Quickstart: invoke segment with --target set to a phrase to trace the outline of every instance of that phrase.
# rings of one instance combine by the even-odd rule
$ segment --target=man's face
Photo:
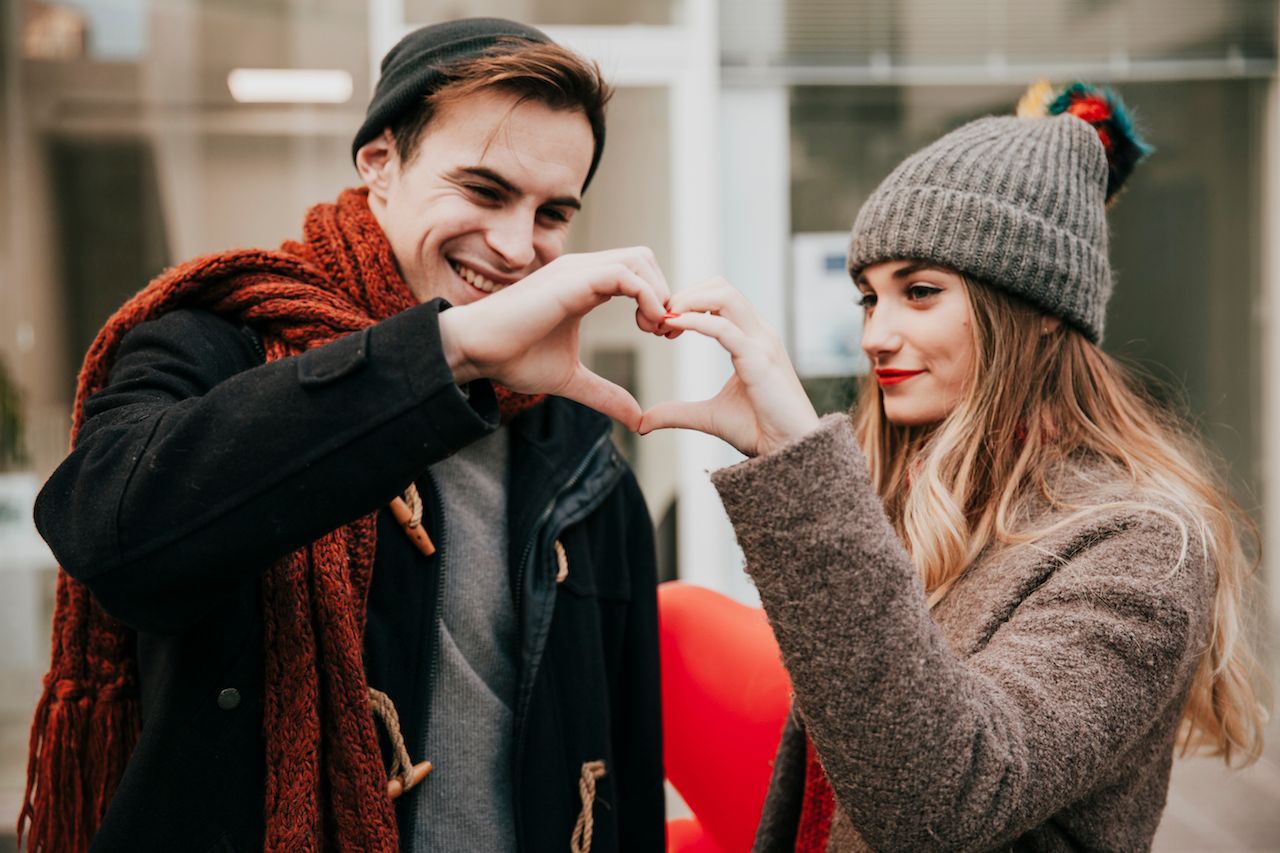
[[[594,138],[586,116],[581,111],[560,111],[498,91],[485,91],[443,106],[431,119],[418,144],[417,155],[406,165],[398,156],[389,132],[362,148],[356,162],[369,189],[370,208],[386,235],[401,273],[419,302],[442,296],[454,305],[465,304],[514,283],[561,255],[570,221],[580,205],[580,193],[594,154]]]

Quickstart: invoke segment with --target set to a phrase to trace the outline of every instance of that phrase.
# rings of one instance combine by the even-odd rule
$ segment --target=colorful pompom
[[[1019,102],[1017,112],[1020,117],[1041,117],[1070,113],[1094,126],[1106,152],[1109,169],[1106,197],[1109,202],[1121,188],[1137,163],[1153,150],[1139,135],[1119,95],[1109,88],[1077,82],[1056,93],[1046,81],[1039,81],[1030,87]]]
[[[1040,118],[1048,115],[1048,106],[1056,96],[1055,90],[1048,81],[1042,79],[1032,84],[1017,103],[1016,116],[1023,118]]]

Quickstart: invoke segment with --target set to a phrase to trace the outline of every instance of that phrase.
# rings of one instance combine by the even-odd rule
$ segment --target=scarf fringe
[[[109,804],[141,729],[136,697],[126,695],[122,687],[112,684],[91,698],[69,680],[46,686],[36,709],[30,738],[26,788],[17,826],[17,848],[22,849],[25,834],[30,853],[71,853],[87,850]]]

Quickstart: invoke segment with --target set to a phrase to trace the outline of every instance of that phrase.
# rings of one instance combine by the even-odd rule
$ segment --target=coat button
[[[241,703],[241,694],[236,688],[228,688],[222,690],[219,694],[217,700],[218,707],[223,710],[233,710]]]

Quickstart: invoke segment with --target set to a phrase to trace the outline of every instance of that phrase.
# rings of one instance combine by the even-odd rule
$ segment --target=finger
[[[620,386],[608,381],[579,364],[573,377],[563,388],[558,391],[559,395],[586,405],[616,420],[633,431],[638,428],[642,411],[638,403],[630,393]]]
[[[635,322],[638,329],[643,332],[651,334],[660,334],[662,331],[662,322],[661,318],[655,320],[650,318],[643,309],[637,308],[635,315]]]
[[[655,334],[661,334],[662,330],[662,320],[660,319],[655,323],[649,319],[638,305],[635,314],[635,321],[638,328],[643,332]]]
[[[612,259],[621,261],[640,277],[650,283],[660,301],[665,304],[671,297],[671,289],[652,249],[646,246],[633,246],[605,253]]]
[[[665,319],[664,323],[670,329],[678,331],[693,331],[716,340],[735,359],[747,356],[751,351],[753,344],[752,339],[728,318],[714,314],[696,313],[688,313]]]
[[[681,335],[683,332],[672,329],[666,324],[665,318],[655,331],[654,334],[673,340]]]
[[[728,318],[745,331],[754,336],[764,333],[772,334],[772,329],[762,318],[747,298],[723,277],[715,277],[701,282],[674,295],[668,305],[668,310],[675,313],[698,312],[711,312]]]
[[[635,300],[645,319],[643,331],[653,332],[666,311],[659,288],[635,272],[631,267],[640,263],[634,257],[628,258],[624,249],[585,255],[562,256],[533,275],[545,277],[545,287],[506,288],[474,304],[481,306],[499,322],[514,321],[523,329],[547,331],[564,320],[567,315],[582,317],[613,297],[624,295]]]
[[[666,320],[678,316],[668,311],[652,330],[654,335],[671,337],[673,330],[666,325]],[[642,313],[637,309],[636,319],[637,325],[643,329],[646,327],[641,323],[647,323],[647,319],[642,320]]]
[[[421,782],[432,769],[431,761],[423,761],[411,768],[409,783],[407,789],[399,776],[388,781],[387,792],[390,799],[395,799],[402,795],[406,790],[414,787]]]
[[[658,264],[658,260],[649,246],[632,246],[628,248],[621,248],[607,254],[613,260],[623,265],[647,284],[659,302],[665,307],[671,295],[671,287],[667,282],[667,278]]]
[[[713,426],[713,400],[705,400],[696,402],[670,401],[657,404],[643,413],[640,425],[637,431],[643,436],[655,430],[673,428],[686,428],[711,433]]]
[[[653,284],[660,301],[665,305],[672,296],[671,288],[657,260],[656,256],[650,248],[642,246],[637,248],[642,263],[647,272],[640,275]]]
[[[659,326],[658,333],[664,335],[670,339],[678,337],[683,332],[672,330],[667,323],[668,320],[675,319],[681,315],[668,309],[663,318]]]
[[[655,332],[666,311],[650,283],[640,277],[620,259],[605,263],[596,263],[575,271],[573,277],[561,282],[564,288],[554,304],[557,312],[556,322],[564,321],[566,314],[580,318],[616,296],[627,296],[637,303],[637,323],[644,332]],[[525,310],[530,314],[543,307],[542,294],[534,295],[534,291],[527,291]],[[479,304],[489,302],[509,292],[510,288],[484,299]]]
[[[609,298],[621,295],[631,298],[637,303],[637,323],[643,332],[654,332],[668,312],[658,297],[653,285],[638,275],[624,264],[620,263],[602,268],[596,271],[592,281],[593,290],[597,297]]]

